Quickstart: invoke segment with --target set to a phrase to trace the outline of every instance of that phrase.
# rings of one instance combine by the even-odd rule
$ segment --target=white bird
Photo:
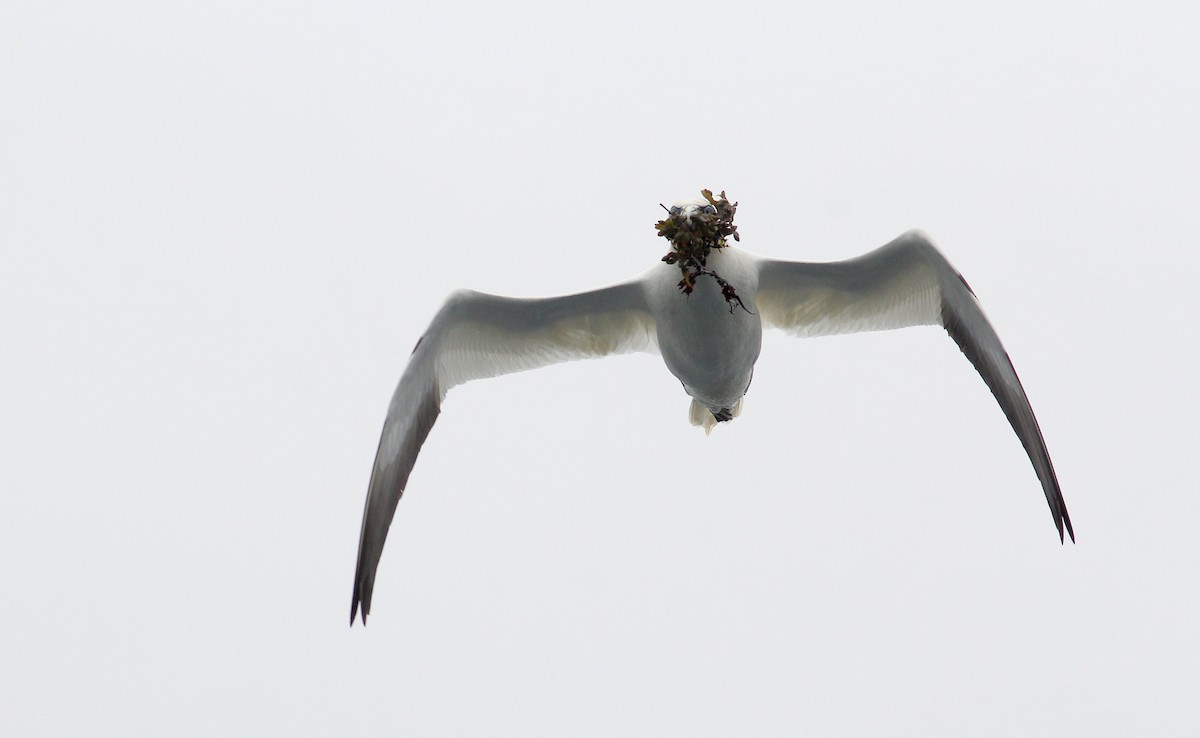
[[[634,352],[657,352],[691,398],[690,421],[708,430],[738,414],[760,352],[763,326],[777,328],[796,336],[829,335],[927,325],[942,325],[986,382],[1020,440],[1040,481],[1062,542],[1065,530],[1074,542],[1073,528],[1038,423],[1009,357],[966,282],[921,231],[910,231],[879,249],[853,259],[826,263],[787,262],[764,258],[725,244],[708,252],[704,273],[697,277],[689,295],[681,292],[680,267],[660,262],[638,279],[590,292],[542,299],[519,299],[461,290],[450,295],[417,343],[390,403],[374,464],[363,517],[352,601],[351,625],[361,604],[363,624],[370,611],[374,581],[387,532],[421,447],[437,417],[449,389],[472,380],[536,368],[559,362]],[[670,220],[686,226],[718,212],[710,199],[682,201],[671,208]],[[736,291],[735,303],[723,290],[723,283]]]

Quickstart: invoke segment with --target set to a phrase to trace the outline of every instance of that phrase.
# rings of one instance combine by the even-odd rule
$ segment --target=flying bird
[[[974,366],[998,402],[1029,457],[1040,482],[1061,542],[1073,529],[1039,425],[1009,357],[968,284],[923,232],[913,230],[864,255],[843,261],[820,263],[781,261],[757,256],[729,244],[728,237],[739,238],[731,220],[737,204],[704,190],[704,199],[677,202],[657,226],[673,250],[640,278],[593,291],[559,297],[522,300],[460,289],[449,296],[417,343],[390,402],[375,460],[364,510],[353,591],[351,625],[361,608],[363,624],[370,611],[374,581],[388,529],[421,447],[436,420],[447,392],[456,385],[560,362],[634,352],[657,352],[691,398],[689,420],[707,431],[738,416],[760,352],[763,327],[776,328],[800,337],[895,329],[921,325],[941,325]]]

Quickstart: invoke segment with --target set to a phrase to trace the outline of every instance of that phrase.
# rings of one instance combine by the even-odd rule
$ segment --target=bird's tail
[[[703,427],[707,435],[711,433],[712,429],[720,422],[712,410],[693,398],[689,410],[689,419],[692,425]],[[739,398],[732,408],[729,408],[729,418],[740,416],[744,398]]]

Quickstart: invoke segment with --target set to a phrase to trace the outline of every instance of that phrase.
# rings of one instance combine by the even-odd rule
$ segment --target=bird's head
[[[662,206],[668,213],[668,217],[655,225],[659,235],[669,240],[675,250],[691,251],[702,250],[706,254],[708,249],[725,247],[725,238],[732,235],[735,241],[739,239],[733,219],[737,204],[729,201],[723,192],[715,198],[710,190],[702,190],[703,199],[693,199],[678,201],[669,208]]]
[[[705,200],[695,199],[689,200],[682,200],[675,203],[667,210],[670,218],[675,218],[680,219],[686,222],[691,222],[693,217],[701,214],[716,215],[717,211],[716,207]]]
[[[731,313],[735,304],[745,309],[733,286],[708,267],[708,257],[712,251],[728,247],[727,237],[732,235],[735,241],[740,239],[733,221],[737,203],[729,201],[723,191],[717,198],[707,189],[701,192],[704,199],[679,201],[669,208],[664,207],[668,212],[668,217],[655,225],[659,235],[667,239],[671,245],[671,251],[661,259],[664,263],[680,267],[682,278],[678,284],[680,291],[689,296],[694,290],[696,279],[702,276],[711,276],[721,288],[722,295],[729,304]]]

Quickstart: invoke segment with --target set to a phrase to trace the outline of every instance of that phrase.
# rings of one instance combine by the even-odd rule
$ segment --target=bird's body
[[[641,351],[657,351],[692,400],[689,418],[707,430],[737,416],[760,354],[763,327],[779,328],[798,337],[941,324],[966,354],[996,398],[1025,449],[1041,483],[1059,534],[1074,534],[1041,433],[1011,362],[965,281],[923,234],[914,230],[864,256],[840,262],[811,263],[770,260],[724,244],[707,253],[693,279],[679,280],[681,271],[669,257],[636,280],[577,295],[538,299],[507,298],[467,291],[452,293],[418,342],[391,401],[375,461],[363,519],[352,606],[352,623],[361,604],[364,623],[369,612],[375,574],[386,534],[420,448],[439,413],[442,399],[450,388],[470,380],[534,368],[562,361]],[[672,219],[685,225],[700,212],[717,213],[702,201],[689,201],[672,207]]]
[[[732,246],[710,255],[707,266],[736,287],[744,307],[732,307],[722,296],[720,286],[712,279],[698,280],[692,294],[682,294],[677,286],[679,270],[665,264],[656,265],[643,279],[647,305],[655,323],[658,348],[667,367],[699,405],[716,414],[736,407],[747,390],[761,348],[762,323],[754,302],[758,278],[756,257]]]

